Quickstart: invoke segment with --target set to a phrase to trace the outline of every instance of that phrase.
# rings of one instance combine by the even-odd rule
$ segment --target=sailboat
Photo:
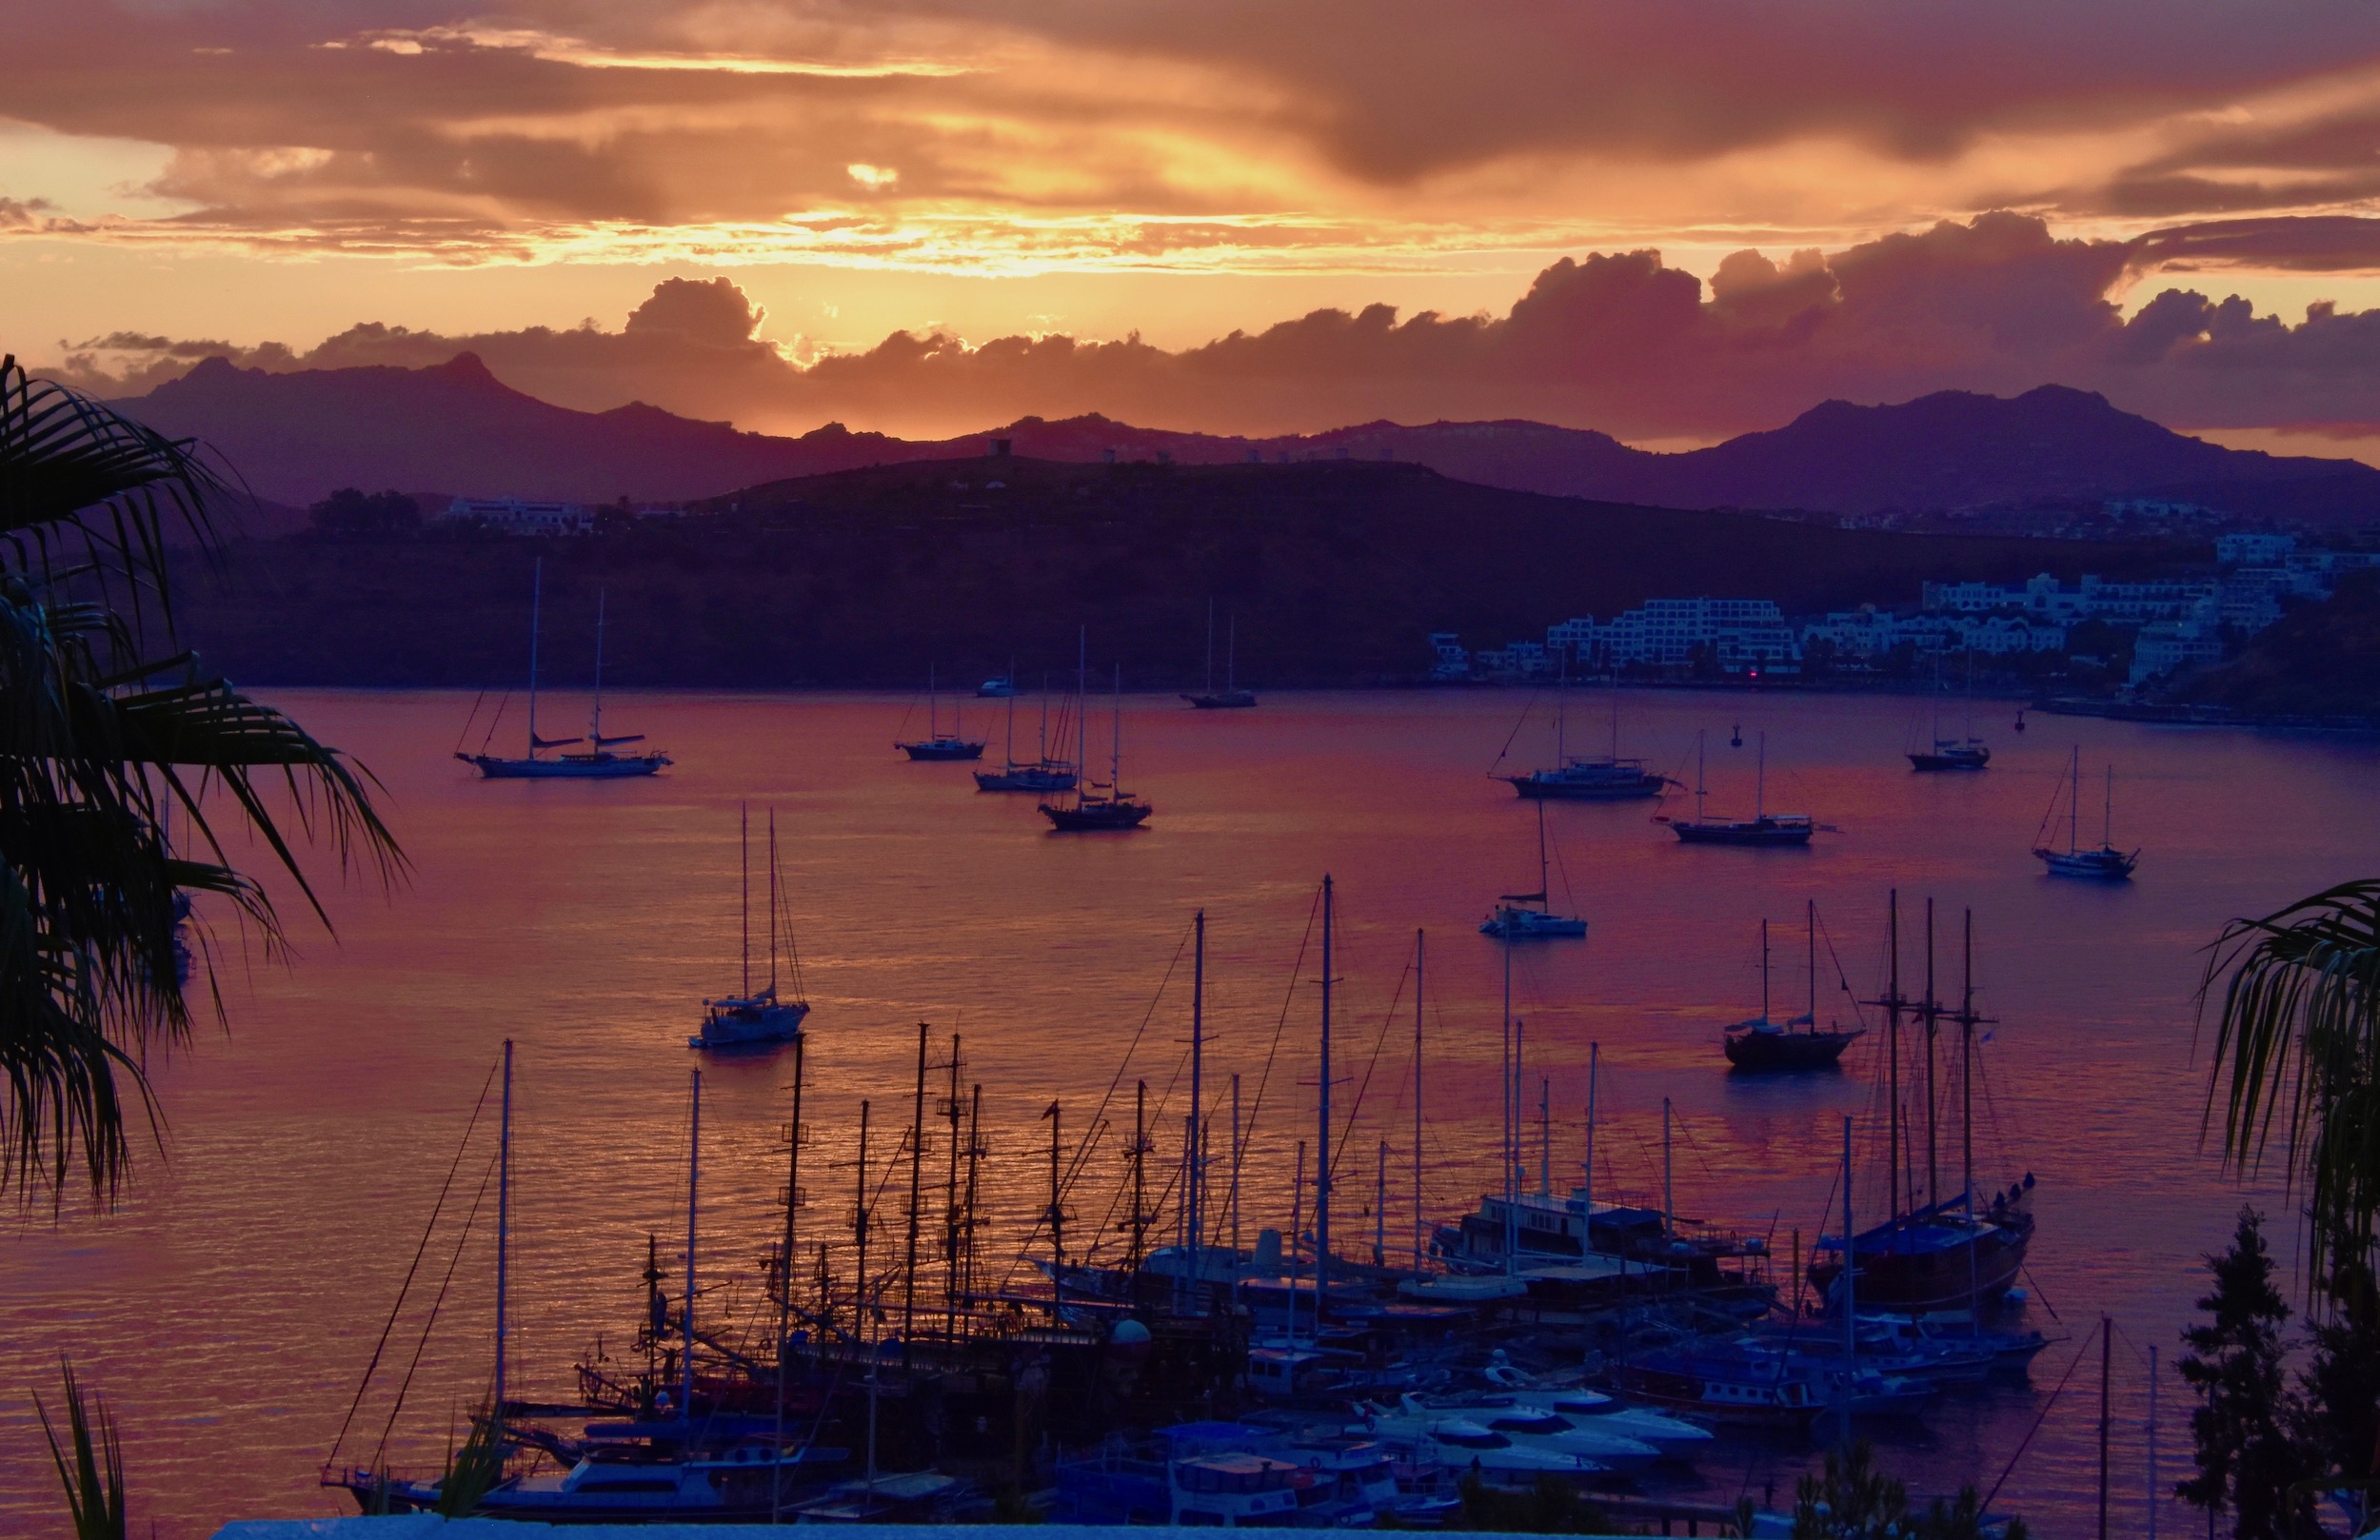
[[[1041,694],[1040,755],[1034,761],[1021,763],[1015,757],[1015,697],[1012,689],[1007,696],[1008,703],[1005,763],[999,771],[978,770],[972,773],[981,792],[1019,792],[1050,793],[1073,790],[1077,780],[1077,767],[1065,760],[1053,760],[1049,754],[1049,696],[1047,679],[1044,674]],[[1065,720],[1061,714],[1060,730],[1062,739]],[[1014,679],[1013,664],[1008,678]]]
[[[1809,814],[1770,814],[1765,811],[1765,731],[1760,733],[1755,785],[1755,814],[1751,819],[1715,819],[1708,817],[1703,734],[1697,733],[1696,811],[1694,819],[1656,819],[1667,823],[1681,842],[1769,847],[1807,845],[1819,826]]]
[[[1236,616],[1228,622],[1226,680],[1225,687],[1219,692],[1214,686],[1212,666],[1214,606],[1211,600],[1208,607],[1205,684],[1202,693],[1183,694],[1182,698],[1198,709],[1229,709],[1251,708],[1259,704],[1255,693],[1236,685]]]
[[[1973,1009],[1971,915],[1967,926],[1965,982],[1960,1008],[1948,1012],[1934,996],[1932,907],[1928,910],[1925,997],[1912,1002],[1899,995],[1897,895],[1889,920],[1890,981],[1883,1000],[1889,1037],[1889,1133],[1886,1155],[1890,1215],[1886,1222],[1852,1235],[1848,1250],[1855,1261],[1852,1281],[1857,1311],[1908,1314],[1961,1311],[1978,1322],[1983,1305],[2001,1298],[2020,1275],[2034,1229],[2033,1175],[1980,1197],[1974,1188],[1973,1079],[1976,1027],[1986,1022]],[[1935,1109],[1949,1099],[1935,1095],[1934,1050],[1938,1023],[1947,1017],[1960,1026],[1961,1191],[1945,1198],[1939,1192]],[[1924,1029],[1926,1203],[1917,1203],[1916,1174],[1903,1175],[1904,1150],[1914,1165],[1915,1134],[1902,1131],[1899,1040],[1900,1017],[1911,1008]],[[1821,1236],[1807,1273],[1812,1284],[1838,1317],[1853,1301],[1843,1288],[1845,1242],[1838,1236]]]
[[[2135,868],[2140,851],[2122,852],[2112,841],[2112,765],[2108,766],[2102,842],[2096,849],[2084,849],[2078,843],[2079,747],[2073,749],[2066,798],[2069,808],[2069,843],[2065,852],[2038,843],[2032,854],[2045,862],[2048,875],[2102,880],[2129,880]],[[2055,796],[2042,821],[2045,830],[2055,812]]]
[[[1991,758],[1990,748],[1973,735],[1972,718],[1973,661],[1970,652],[1970,716],[1962,738],[1953,739],[1943,737],[1940,711],[1942,689],[1940,658],[1937,653],[1934,713],[1930,746],[1912,748],[1905,753],[1914,772],[1978,771],[1987,767]]]
[[[1481,934],[1506,940],[1584,938],[1588,930],[1584,918],[1556,915],[1550,910],[1547,848],[1542,803],[1537,808],[1540,881],[1537,892],[1501,895],[1496,908],[1479,928]]]
[[[941,731],[939,724],[938,685],[933,668],[929,663],[929,733],[924,740],[896,741],[895,746],[914,761],[952,761],[980,760],[985,745],[985,741],[962,738],[958,705],[954,701],[954,727],[947,735]]]
[[[1152,805],[1121,788],[1121,666],[1116,671],[1110,779],[1106,783],[1077,781],[1072,803],[1041,803],[1038,808],[1050,821],[1054,832],[1099,832],[1130,830],[1141,826],[1153,813]],[[1077,714],[1078,741],[1077,760],[1080,764],[1085,752],[1083,702],[1079,699]],[[1079,664],[1079,681],[1083,675]]]
[[[748,809],[740,823],[740,844],[743,852],[742,977],[739,994],[704,1001],[704,1016],[697,1033],[688,1038],[689,1048],[711,1050],[762,1047],[798,1038],[810,1009],[801,986],[798,952],[792,956],[793,999],[781,999],[779,977],[783,886],[773,809],[768,817],[768,982],[763,990],[753,990],[749,938]],[[790,944],[789,923],[784,928]]]
[[[1722,1049],[1733,1067],[1747,1072],[1784,1071],[1835,1067],[1847,1046],[1863,1035],[1863,1028],[1818,1030],[1815,1016],[1815,900],[1808,900],[1807,924],[1809,991],[1805,1014],[1780,1024],[1770,1020],[1770,957],[1768,920],[1761,920],[1761,1008],[1759,1016],[1727,1028]]]
[[[585,738],[543,739],[537,733],[538,651],[542,604],[542,559],[534,568],[528,690],[528,719],[526,753],[518,759],[487,753],[456,751],[455,758],[478,768],[485,779],[612,779],[650,776],[673,761],[660,751],[624,754],[614,750],[644,740],[644,734],[608,736],[602,735],[602,668],[605,597],[599,592],[592,716],[588,734]],[[541,752],[583,742],[590,745],[585,750],[541,758]]]
[[[1534,769],[1523,775],[1498,777],[1510,783],[1523,800],[1621,800],[1659,796],[1670,783],[1665,776],[1646,770],[1642,760],[1618,757],[1618,692],[1615,687],[1612,702],[1610,753],[1599,757],[1571,757],[1566,750],[1567,658],[1557,690],[1556,761],[1552,767]]]

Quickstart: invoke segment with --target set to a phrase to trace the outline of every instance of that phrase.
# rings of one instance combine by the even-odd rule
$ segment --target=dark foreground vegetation
[[[978,458],[858,470],[754,487],[673,520],[609,519],[595,535],[535,541],[439,528],[376,528],[367,520],[237,547],[222,576],[188,596],[189,623],[211,666],[263,682],[396,686],[508,684],[525,671],[531,563],[544,559],[547,678],[558,685],[585,680],[591,668],[597,590],[607,593],[606,681],[659,686],[915,685],[932,663],[965,684],[1016,661],[1024,678],[1072,669],[1078,625],[1089,626],[1094,662],[1121,660],[1127,684],[1175,688],[1200,677],[1209,600],[1236,626],[1240,679],[1261,687],[1409,681],[1427,670],[1429,631],[1458,631],[1474,646],[1541,638],[1547,624],[1589,613],[1607,617],[1654,596],[1764,597],[1794,612],[1915,601],[1923,580],[2138,574],[2194,553],[2176,547],[1846,531],[1729,512],[1677,512],[1506,491],[1451,481],[1418,466],[1359,462],[1240,466],[1099,465]]]

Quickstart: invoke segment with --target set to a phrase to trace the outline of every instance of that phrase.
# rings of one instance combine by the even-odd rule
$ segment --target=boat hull
[[[994,793],[1056,793],[1073,790],[1078,781],[1071,771],[1055,771],[1027,766],[997,771],[976,771],[974,777],[980,791]]]
[[[902,750],[913,761],[942,762],[979,760],[985,747],[984,742],[957,740],[930,740],[896,743],[896,747]]]
[[[1240,689],[1201,694],[1183,694],[1182,699],[1198,709],[1206,710],[1240,709],[1254,708],[1258,703],[1256,695]]]
[[[2033,854],[2045,863],[2047,875],[2086,880],[2123,881],[2130,879],[2136,866],[2137,853],[2127,854],[2109,848],[2096,851],[2061,852],[2038,847]]]
[[[2004,1295],[2021,1273],[2033,1226],[2031,1214],[2018,1213],[1997,1220],[1977,1220],[1971,1261],[1968,1242],[1951,1235],[1945,1227],[1954,1221],[1912,1221],[1862,1234],[1855,1246],[1854,1305],[1858,1310],[1910,1314],[1965,1309],[1973,1302],[1990,1304]],[[1811,1263],[1809,1279],[1821,1295],[1830,1295],[1841,1278],[1839,1253],[1832,1260]]]
[[[666,754],[655,753],[646,755],[588,757],[548,760],[512,759],[490,755],[457,754],[458,759],[476,767],[486,780],[612,780],[653,776],[672,762]]]
[[[730,1051],[775,1046],[798,1038],[810,1008],[805,1002],[783,1003],[721,1002],[706,1014],[699,1031],[687,1039],[690,1048],[712,1051]]]
[[[1648,775],[1636,780],[1577,781],[1537,775],[1502,777],[1522,800],[1542,800],[1611,801],[1646,800],[1659,797],[1669,786],[1665,778]]]
[[[1907,756],[1914,772],[1936,772],[1979,771],[1988,767],[1990,757],[1989,750],[1977,750],[1971,754],[1953,750],[1940,752],[1911,752]]]
[[[1074,807],[1043,803],[1039,809],[1051,822],[1054,832],[1122,832],[1140,828],[1154,812],[1150,804],[1136,802],[1086,802]]]
[[[1733,1068],[1748,1073],[1778,1073],[1839,1068],[1842,1054],[1862,1033],[1857,1030],[1847,1032],[1784,1032],[1753,1030],[1728,1034],[1722,1048]]]
[[[1682,843],[1764,848],[1807,847],[1815,830],[1807,824],[1780,823],[1768,819],[1746,822],[1703,822],[1675,821],[1669,826]]]

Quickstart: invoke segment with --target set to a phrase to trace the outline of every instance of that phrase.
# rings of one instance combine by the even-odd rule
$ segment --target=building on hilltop
[[[440,518],[456,523],[475,523],[508,535],[526,536],[585,534],[593,531],[596,510],[581,503],[558,502],[533,502],[516,498],[478,499],[456,497]]]

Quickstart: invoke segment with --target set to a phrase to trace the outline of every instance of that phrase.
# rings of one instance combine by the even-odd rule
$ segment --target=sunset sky
[[[214,351],[255,365],[434,361],[470,346],[507,382],[577,406],[636,399],[781,431],[826,421],[921,432],[1091,408],[1164,425],[1248,430],[1319,427],[1358,416],[1535,415],[1662,445],[1774,424],[1829,394],[1881,401],[1950,385],[2007,391],[2055,379],[2235,443],[2368,452],[2380,427],[2380,10],[2361,2],[1766,0],[1239,4],[1239,0],[520,1],[499,8],[433,1],[88,0],[23,8],[10,20],[10,98],[0,106],[0,345],[101,389],[140,390]]]

